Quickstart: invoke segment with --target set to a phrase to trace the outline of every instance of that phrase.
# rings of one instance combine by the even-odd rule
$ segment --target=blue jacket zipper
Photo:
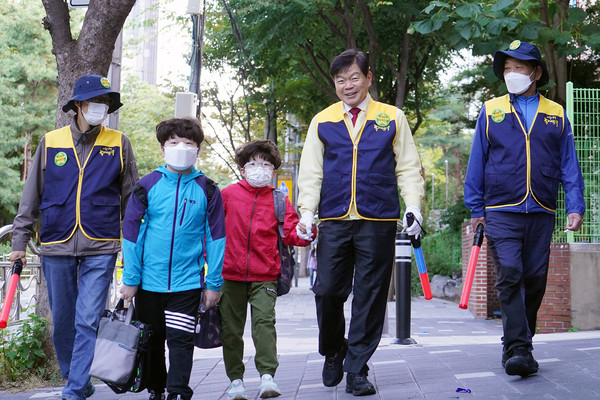
[[[179,174],[176,191],[175,202],[173,222],[171,242],[170,251],[169,263],[168,276],[168,292],[170,292],[171,279],[172,271],[172,262],[174,246],[175,231],[177,222],[178,197],[180,183],[182,175]]]
[[[186,197],[184,200],[183,211],[182,209],[182,214],[179,225],[182,226],[183,221],[186,209],[187,199]]]

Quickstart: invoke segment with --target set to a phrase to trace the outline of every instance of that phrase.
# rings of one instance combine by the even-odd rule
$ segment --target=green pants
[[[276,281],[256,282],[243,282],[224,280],[219,307],[221,315],[222,326],[223,357],[227,375],[231,381],[244,378],[245,366],[243,360],[244,345],[243,336],[247,314],[248,302],[251,306],[252,337],[255,349],[255,365],[260,375],[269,374],[274,376],[278,366],[276,340],[275,317],[276,289],[277,285]]]

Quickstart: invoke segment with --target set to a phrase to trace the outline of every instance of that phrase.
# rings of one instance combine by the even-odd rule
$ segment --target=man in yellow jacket
[[[319,329],[319,352],[326,357],[322,375],[324,386],[335,386],[341,382],[345,370],[347,374],[346,392],[357,396],[377,393],[374,385],[367,379],[368,369],[367,363],[376,349],[382,334],[388,290],[394,258],[396,226],[401,216],[398,188],[406,204],[404,225],[410,235],[420,235],[422,218],[420,208],[424,192],[424,181],[420,173],[421,163],[404,113],[394,106],[374,101],[368,93],[372,78],[367,58],[362,52],[350,49],[337,56],[329,68],[340,101],[317,114],[310,124],[300,162],[298,203],[302,216],[298,229],[300,234],[309,239],[315,213],[320,217],[318,254],[319,270],[313,289],[315,296]],[[353,291],[352,311],[348,339],[344,338],[345,324],[343,305]],[[416,219],[410,227],[406,222],[406,212],[412,212]]]

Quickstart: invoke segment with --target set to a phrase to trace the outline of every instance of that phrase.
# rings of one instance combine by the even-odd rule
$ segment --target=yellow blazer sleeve
[[[320,198],[321,185],[323,177],[323,164],[324,146],[317,134],[317,119],[316,116],[311,121],[305,141],[301,156],[299,169],[298,182],[298,187],[299,191],[297,204],[301,213],[310,211],[316,214]]]
[[[425,193],[425,183],[421,173],[421,163],[416,146],[405,115],[401,109],[397,109],[396,117],[397,125],[397,130],[396,137],[394,141],[394,150],[396,166],[395,171],[397,179],[397,183],[406,206],[414,206],[420,209]]]

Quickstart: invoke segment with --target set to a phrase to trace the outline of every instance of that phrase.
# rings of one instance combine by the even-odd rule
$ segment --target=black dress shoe
[[[512,357],[513,353],[513,351],[507,351],[504,349],[503,348],[501,364],[504,369],[507,361]]]
[[[345,390],[347,393],[351,393],[355,396],[362,396],[375,394],[376,390],[373,384],[367,379],[367,375],[364,373],[347,373],[347,382]]]
[[[338,385],[343,378],[343,362],[346,355],[348,346],[345,338],[341,348],[337,353],[332,356],[326,356],[325,361],[323,368],[322,375],[323,384],[328,387],[332,387]]]
[[[538,364],[533,357],[530,351],[523,348],[516,348],[512,356],[506,361],[505,366],[505,370],[508,375],[519,375],[522,377],[537,373],[539,368]]]

